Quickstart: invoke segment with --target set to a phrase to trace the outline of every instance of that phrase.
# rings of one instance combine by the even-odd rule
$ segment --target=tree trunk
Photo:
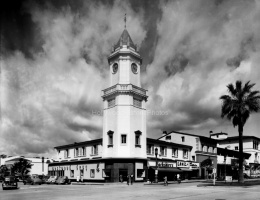
[[[239,124],[238,126],[239,136],[239,173],[238,182],[240,183],[244,183],[243,167],[244,158],[243,153],[243,125]]]

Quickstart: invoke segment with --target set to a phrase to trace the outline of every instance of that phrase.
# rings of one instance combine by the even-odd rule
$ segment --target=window
[[[192,156],[192,161],[195,161],[195,156]]]
[[[169,140],[167,141],[171,140],[171,135],[167,135],[166,138],[166,140]]]
[[[182,142],[185,142],[185,137],[184,136],[180,137],[182,138]]]
[[[108,102],[108,108],[111,107],[115,106],[115,98],[111,99],[109,99]]]
[[[95,169],[91,169],[90,172],[90,178],[94,178],[95,176]]]
[[[167,156],[167,148],[165,146],[161,146],[160,148],[160,152],[161,156]]]
[[[147,154],[149,154],[153,155],[154,153],[154,145],[148,144],[147,147]]]
[[[127,136],[124,134],[122,134],[121,137],[121,144],[126,144],[126,142]]]
[[[76,148],[75,151],[76,156],[74,157],[79,156],[85,156],[85,147],[79,147],[81,148]]]
[[[139,131],[135,131],[135,146],[137,147],[141,147],[141,145],[140,136],[142,132],[138,130]]]
[[[184,149],[183,150],[183,158],[187,159],[188,157],[188,150]]]
[[[93,145],[92,148],[92,155],[97,155],[98,153],[98,145]]]
[[[172,148],[172,157],[178,157],[178,148]]]
[[[258,149],[258,145],[259,145],[258,141],[253,140],[253,149],[259,150]]]
[[[235,150],[238,150],[238,146],[235,146]]]
[[[207,146],[203,146],[203,151],[206,152],[207,152]]]
[[[111,131],[108,131],[107,135],[108,133],[108,147],[113,147],[113,134],[114,132],[110,130]]]
[[[140,107],[141,109],[142,105],[142,101],[138,99],[134,98],[133,101],[133,105],[137,107]]]
[[[135,138],[135,145],[137,146],[141,146],[140,143],[140,135],[136,135]]]
[[[79,153],[78,148],[75,148],[74,151],[74,157],[78,157]]]
[[[208,147],[208,152],[212,153],[212,147]]]
[[[71,170],[70,175],[72,177],[74,177],[74,170]]]
[[[69,149],[66,149],[64,152],[64,156],[65,158],[69,158],[70,157],[69,153]]]
[[[84,175],[84,169],[80,169],[80,176],[83,177]]]
[[[108,135],[108,145],[112,146],[113,144],[113,135]]]

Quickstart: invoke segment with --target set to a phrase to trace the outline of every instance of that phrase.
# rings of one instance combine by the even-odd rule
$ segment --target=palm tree
[[[224,95],[219,98],[222,100],[222,112],[221,116],[222,118],[227,117],[227,119],[232,120],[233,125],[234,127],[238,126],[239,138],[239,182],[242,183],[244,182],[243,171],[243,143],[242,139],[243,133],[243,128],[247,120],[252,112],[258,112],[260,108],[260,101],[259,91],[253,91],[251,90],[255,84],[250,84],[249,80],[243,87],[241,81],[236,81],[236,85],[231,84],[227,85],[228,91],[230,95]]]

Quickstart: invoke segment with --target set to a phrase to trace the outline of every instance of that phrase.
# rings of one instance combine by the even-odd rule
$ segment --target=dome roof
[[[115,46],[115,48],[117,48],[123,45],[126,45],[131,47],[135,49],[136,51],[136,46],[133,42],[127,30],[125,28],[124,30]]]

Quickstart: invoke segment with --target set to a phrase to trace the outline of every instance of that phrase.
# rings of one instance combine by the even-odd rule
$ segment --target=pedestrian
[[[179,184],[181,183],[180,176],[181,175],[177,174],[177,180]]]
[[[168,186],[167,176],[165,176],[164,179],[164,186]]]
[[[123,178],[121,174],[119,177],[120,182],[123,183]]]
[[[133,181],[134,177],[132,173],[130,179],[131,177],[131,185],[133,185]]]
[[[128,173],[127,178],[127,185],[129,185],[130,175]]]

